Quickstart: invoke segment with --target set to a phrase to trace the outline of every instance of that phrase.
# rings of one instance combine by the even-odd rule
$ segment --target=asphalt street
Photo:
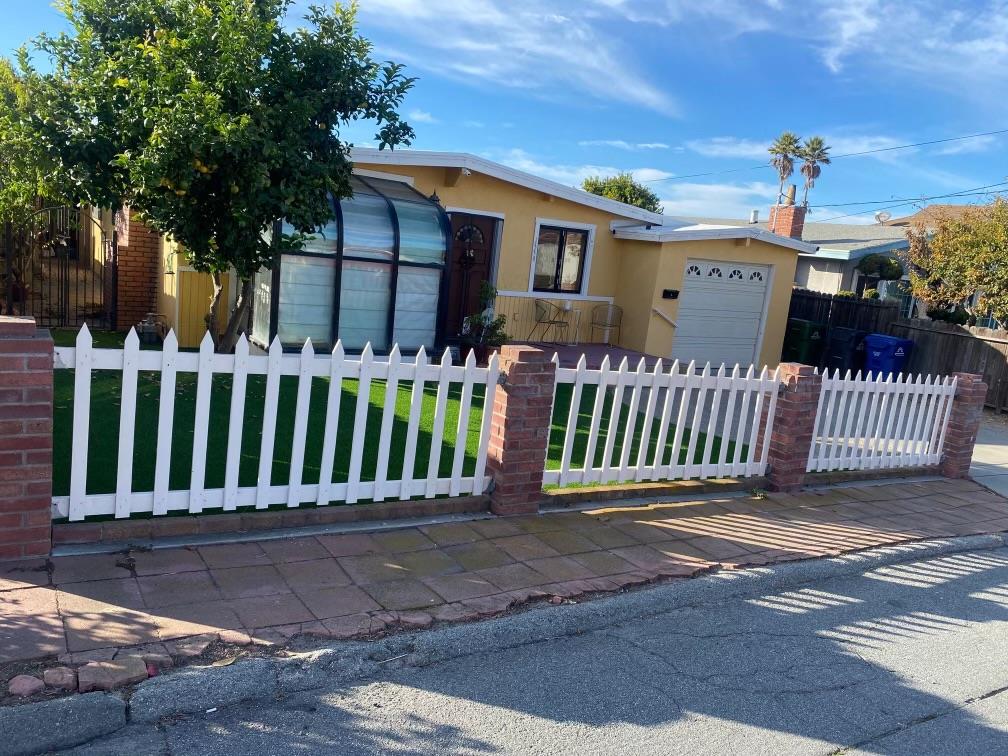
[[[465,625],[448,660],[394,668],[410,659],[391,659],[379,676],[278,697],[267,703],[241,703],[206,713],[149,724],[135,724],[71,752],[81,754],[433,754],[665,754],[798,753],[991,754],[1008,752],[1008,548],[944,555],[796,585],[786,590],[724,599],[719,591],[697,592],[687,605],[672,600],[676,585],[649,588],[633,597],[634,613],[614,612],[612,624],[593,622],[590,631],[558,620],[557,635],[526,643],[509,644],[539,612],[563,612],[587,607],[545,607],[497,621],[494,632],[502,642],[487,647],[484,624]],[[608,612],[609,599],[594,602],[592,612]]]

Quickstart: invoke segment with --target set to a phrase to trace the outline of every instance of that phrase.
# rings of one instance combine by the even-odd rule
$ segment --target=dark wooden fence
[[[799,289],[795,289],[792,294],[789,312],[789,318],[798,318],[826,324],[830,327],[846,327],[873,333],[887,333],[890,324],[899,317],[899,306],[895,302],[849,297],[842,297]]]
[[[935,375],[946,375],[956,372],[967,372],[983,375],[988,387],[986,404],[1000,411],[1008,411],[1008,331],[962,326],[927,320],[900,320],[890,323],[889,334],[914,341],[908,365],[908,372]]]

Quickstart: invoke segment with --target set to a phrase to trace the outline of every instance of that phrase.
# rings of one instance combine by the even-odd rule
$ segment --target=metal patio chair
[[[534,341],[534,333],[542,326],[543,330],[541,336],[541,341],[548,341],[547,336],[551,327],[554,330],[554,341],[565,341],[569,328],[568,313],[551,301],[544,299],[534,299],[535,324],[528,337],[528,341]],[[564,338],[561,339],[561,331]]]
[[[593,341],[597,330],[602,330],[604,338],[604,343],[613,344],[611,335],[614,330],[617,334],[616,344],[620,344],[622,318],[623,312],[622,308],[613,304],[602,304],[593,308],[591,322]]]

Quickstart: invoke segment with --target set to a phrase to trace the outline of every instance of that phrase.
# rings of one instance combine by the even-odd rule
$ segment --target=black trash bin
[[[835,327],[830,331],[823,355],[823,366],[831,374],[838,370],[842,375],[849,371],[854,374],[863,369],[865,360],[865,340],[866,332],[851,328],[843,327]]]
[[[810,365],[817,366],[824,347],[827,328],[825,324],[797,318],[789,318],[786,331],[782,353],[782,362],[795,362]]]

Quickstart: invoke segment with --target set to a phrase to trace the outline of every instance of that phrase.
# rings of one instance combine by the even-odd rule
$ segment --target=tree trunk
[[[241,286],[235,304],[230,313],[228,323],[217,344],[217,351],[223,353],[229,353],[233,351],[240,334],[247,332],[253,286],[252,278],[241,279]]]
[[[206,324],[207,329],[214,343],[216,351],[220,351],[220,347],[218,313],[218,307],[223,291],[223,285],[221,273],[218,271],[213,271],[211,275],[213,283],[214,290],[210,301],[209,310],[204,319]]]

